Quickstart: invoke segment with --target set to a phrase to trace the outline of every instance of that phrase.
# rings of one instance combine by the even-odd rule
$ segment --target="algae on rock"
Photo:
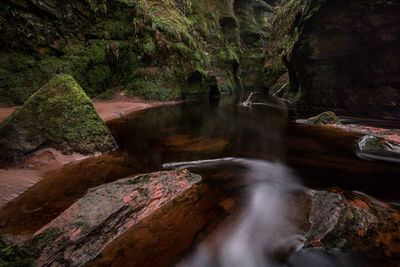
[[[60,74],[52,79],[26,101],[24,105],[13,112],[0,126],[0,159],[6,161],[16,161],[21,160],[30,153],[42,147],[53,147],[60,150],[64,153],[78,152],[83,153],[105,152],[116,148],[116,143],[107,127],[97,113],[92,102],[79,85],[70,75]]]

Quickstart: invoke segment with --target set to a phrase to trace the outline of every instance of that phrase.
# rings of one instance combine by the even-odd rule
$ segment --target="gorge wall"
[[[268,86],[275,92],[283,87],[273,85],[281,76],[288,71],[290,82],[278,94],[308,109],[324,110],[329,109],[341,112],[347,112],[378,117],[398,117],[400,113],[400,53],[398,46],[400,39],[400,3],[396,1],[368,1],[298,0],[282,0],[282,5],[273,23],[273,29],[266,51],[265,72]],[[286,84],[281,80],[279,85]]]
[[[203,94],[231,91],[242,86],[241,79],[246,87],[263,87],[262,64],[262,51],[265,46],[268,26],[272,19],[277,1],[249,0],[226,1],[194,0],[157,1],[153,0],[70,0],[61,2],[52,0],[8,0],[0,2],[0,105],[21,104],[33,93],[57,73],[64,73],[72,75],[90,97],[107,98],[117,91],[150,99],[166,100],[173,99],[184,99]]]
[[[57,73],[65,73],[73,76],[90,97],[109,98],[116,92],[157,100],[184,99],[223,92],[231,92],[238,88],[257,89],[266,89],[307,109],[340,111],[379,117],[397,117],[400,113],[400,52],[397,48],[400,37],[400,5],[398,1],[290,0],[98,0],[70,0],[59,3],[53,0],[5,0],[0,5],[0,106],[21,104],[33,93]]]

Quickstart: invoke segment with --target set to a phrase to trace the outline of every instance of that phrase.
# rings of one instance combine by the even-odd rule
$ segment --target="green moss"
[[[103,101],[107,100],[111,100],[117,92],[115,90],[111,89],[109,90],[108,90],[98,95],[97,96],[96,98]]]
[[[10,245],[3,241],[3,238],[0,237],[0,266],[9,267],[17,267],[34,266],[34,259],[26,248],[17,246],[15,245]]]
[[[15,111],[0,127],[0,145],[5,151],[12,150],[19,147],[15,153],[19,154],[28,152],[42,144],[59,149],[66,153],[74,151],[84,153],[92,153],[95,151],[106,151],[116,147],[115,142],[111,134],[97,113],[92,102],[82,89],[70,75],[61,74],[56,76],[28,99],[23,106]],[[20,129],[17,137],[13,129]]]
[[[360,151],[368,152],[375,151],[381,151],[385,149],[384,143],[374,136],[366,135],[358,140],[357,140],[357,146]]]
[[[41,251],[51,242],[57,237],[60,231],[58,228],[49,228],[40,234],[36,236],[27,244],[35,253],[39,253]]]
[[[149,189],[148,188],[144,188],[140,187],[141,188],[138,188],[140,194],[141,194],[145,196],[147,196],[149,193]]]
[[[175,0],[130,0],[78,2],[74,0],[73,7],[81,11],[79,20],[70,5],[60,4],[51,9],[44,7],[51,17],[46,21],[39,20],[47,27],[35,29],[20,29],[26,10],[20,7],[10,7],[6,10],[0,10],[0,19],[6,19],[7,33],[2,40],[14,40],[3,44],[7,48],[0,52],[0,97],[3,105],[14,104],[21,104],[48,80],[59,72],[72,75],[90,97],[108,97],[110,88],[126,88],[127,94],[141,96],[149,99],[166,100],[201,95],[210,90],[206,82],[197,87],[190,81],[192,74],[199,69],[204,70],[208,76],[218,75],[220,90],[230,91],[236,88],[240,73],[236,67],[242,61],[243,52],[248,44],[241,46],[238,31],[239,23],[243,24],[244,32],[251,37],[254,32],[261,34],[264,27],[258,28],[255,22],[245,16],[238,20],[231,5],[224,1],[200,0],[179,1]],[[139,70],[149,68],[160,69],[158,75],[142,75]]]
[[[144,177],[140,177],[138,178],[133,181],[132,182],[137,185],[139,186],[143,186],[149,183],[150,181],[149,177],[147,176],[142,176]]]
[[[25,9],[16,6],[14,15],[4,14],[4,10],[0,10],[0,20],[7,19],[7,31],[2,32],[2,40],[13,40],[4,44],[4,48],[0,53],[0,98],[4,100],[5,104],[23,104],[36,90],[57,73],[66,73],[71,75],[82,85],[89,96],[93,97],[104,92],[113,87],[126,85],[125,77],[130,77],[128,72],[132,72],[131,68],[127,67],[135,56],[127,47],[133,47],[129,40],[132,36],[133,17],[135,10],[135,4],[131,1],[115,1],[105,4],[94,1],[90,1],[90,8],[86,7],[89,3],[75,2],[68,5],[61,3],[50,9],[44,3],[44,7],[51,17],[46,20],[35,22],[38,26],[42,23],[47,27],[33,30],[38,39],[43,40],[39,43],[33,40],[22,38]],[[117,58],[122,60],[113,61],[107,50],[109,43],[123,44],[118,47],[121,57]],[[71,5],[79,11],[79,20],[75,17],[77,13],[71,10]]]
[[[314,117],[307,119],[307,123],[316,124],[339,124],[341,123],[339,119],[337,118],[336,114],[330,111],[326,111]]]

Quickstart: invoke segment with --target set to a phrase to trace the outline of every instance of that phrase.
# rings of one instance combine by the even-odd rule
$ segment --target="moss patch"
[[[6,267],[19,267],[34,266],[34,259],[26,248],[8,244],[0,237],[0,266]]]
[[[305,121],[308,123],[313,124],[339,124],[341,123],[339,119],[337,117],[335,113],[330,111],[326,111],[314,117],[309,118]]]

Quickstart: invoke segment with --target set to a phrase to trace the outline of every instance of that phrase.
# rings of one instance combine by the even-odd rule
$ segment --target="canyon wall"
[[[193,0],[158,1],[152,0],[70,0],[61,2],[52,0],[8,0],[0,2],[0,105],[10,105],[21,104],[33,93],[57,73],[64,73],[72,75],[90,97],[108,98],[118,91],[145,98],[161,100],[182,99],[224,91],[231,91],[244,85],[253,88],[263,87],[263,69],[262,51],[265,46],[266,32],[275,10],[276,1],[248,0],[229,1]]]
[[[400,113],[400,53],[398,46],[400,39],[400,3],[396,1],[366,1],[300,0],[283,1],[279,11],[273,22],[273,30],[266,51],[265,72],[267,83],[275,92],[282,87],[273,85],[285,72],[289,73],[290,83],[282,90],[278,94],[294,102],[300,107],[319,110],[328,109],[338,111],[378,117],[398,117]]]

